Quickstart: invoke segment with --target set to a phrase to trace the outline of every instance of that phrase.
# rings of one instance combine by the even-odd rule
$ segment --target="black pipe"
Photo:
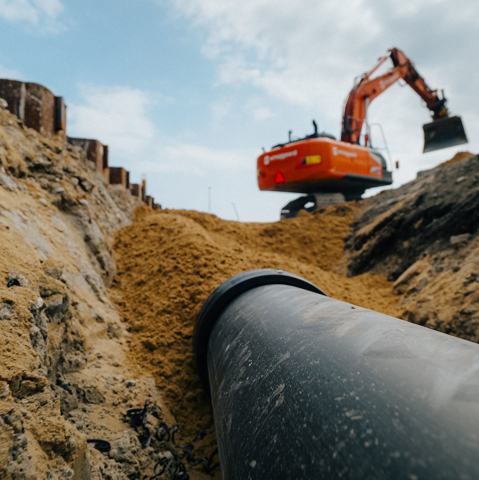
[[[411,479],[479,479],[479,345],[330,298],[304,279],[280,271],[259,270],[238,275],[223,283],[206,301],[197,320],[195,335],[195,354],[200,374],[211,392],[223,479]]]

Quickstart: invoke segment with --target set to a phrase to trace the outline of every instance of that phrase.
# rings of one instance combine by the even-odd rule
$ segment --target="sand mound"
[[[450,165],[463,160],[468,159],[474,156],[474,154],[469,152],[458,152],[449,160],[439,165],[440,166],[445,166]]]
[[[396,314],[397,299],[391,293],[391,284],[383,277],[366,274],[355,278],[345,278],[331,272],[332,265],[341,257],[344,244],[343,240],[358,209],[354,204],[323,209],[320,213],[307,215],[271,224],[243,224],[221,220],[212,215],[189,211],[170,211],[152,212],[142,208],[138,210],[133,225],[120,231],[116,239],[115,248],[118,271],[114,286],[122,300],[120,304],[127,327],[131,334],[131,355],[139,369],[148,369],[156,379],[165,396],[166,401],[184,433],[193,435],[212,427],[211,408],[198,379],[193,360],[192,337],[194,323],[202,305],[210,293],[223,281],[240,272],[261,268],[279,268],[300,275],[313,282],[333,297],[392,315]]]

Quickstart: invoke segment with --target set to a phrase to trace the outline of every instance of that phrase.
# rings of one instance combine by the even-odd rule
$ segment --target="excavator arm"
[[[432,90],[414,67],[411,61],[398,48],[392,48],[387,55],[380,58],[372,70],[364,74],[351,91],[347,99],[343,115],[341,140],[353,144],[359,144],[363,125],[366,120],[367,108],[372,101],[397,81],[403,79],[424,101],[432,114],[433,122],[424,126],[425,141],[424,150],[426,152],[468,142],[465,133],[460,117],[449,117],[449,112],[446,106],[446,98],[439,96],[437,90]],[[390,70],[382,75],[372,78],[372,74],[389,58],[393,61],[393,66]],[[365,140],[365,145],[369,147],[369,139],[367,134]]]

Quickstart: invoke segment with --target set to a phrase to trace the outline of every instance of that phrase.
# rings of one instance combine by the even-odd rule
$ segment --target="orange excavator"
[[[423,126],[424,134],[424,153],[468,142],[461,118],[457,116],[451,116],[446,106],[446,99],[442,91],[441,97],[436,90],[431,90],[404,53],[396,48],[392,48],[387,55],[380,58],[374,68],[362,76],[352,89],[346,101],[342,122],[341,140],[336,140],[334,136],[318,132],[316,123],[313,119],[314,133],[293,141],[290,130],[288,142],[276,145],[269,151],[262,154],[257,161],[257,177],[260,190],[264,190],[302,193],[306,195],[290,202],[281,210],[281,218],[295,217],[301,209],[311,211],[319,207],[359,199],[367,188],[389,185],[392,183],[392,174],[383,155],[372,146],[369,126],[367,120],[367,109],[372,101],[397,81],[403,79],[425,102],[432,114],[432,122]],[[371,78],[374,72],[390,57],[394,66],[384,74]]]

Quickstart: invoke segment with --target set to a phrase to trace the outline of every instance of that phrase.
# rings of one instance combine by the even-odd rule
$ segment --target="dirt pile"
[[[466,151],[467,152],[459,152],[454,155],[451,159],[447,161],[442,163],[440,166],[444,166],[453,164],[460,161],[465,160],[473,156],[474,156],[474,154]]]
[[[318,285],[333,297],[392,315],[396,314],[397,299],[391,293],[392,284],[383,277],[366,274],[353,278],[345,278],[332,272],[332,267],[341,257],[344,244],[343,238],[348,231],[358,208],[353,204],[324,209],[318,214],[310,214],[272,224],[243,224],[221,220],[212,215],[189,211],[170,211],[152,212],[142,208],[137,211],[133,225],[120,230],[115,245],[118,270],[114,283],[124,320],[131,335],[130,353],[139,370],[151,372],[165,396],[166,401],[184,433],[191,436],[213,427],[210,406],[197,377],[192,354],[192,336],[195,320],[204,301],[219,284],[233,275],[248,270],[262,268],[279,268],[302,276]]]
[[[362,202],[363,213],[356,221],[351,232],[347,237],[344,256],[338,270],[351,276],[367,272],[387,275],[388,279],[394,282],[393,293],[400,296],[401,318],[476,342],[479,338],[479,156],[465,153],[433,169],[419,173],[417,179],[395,190],[390,190]]]

